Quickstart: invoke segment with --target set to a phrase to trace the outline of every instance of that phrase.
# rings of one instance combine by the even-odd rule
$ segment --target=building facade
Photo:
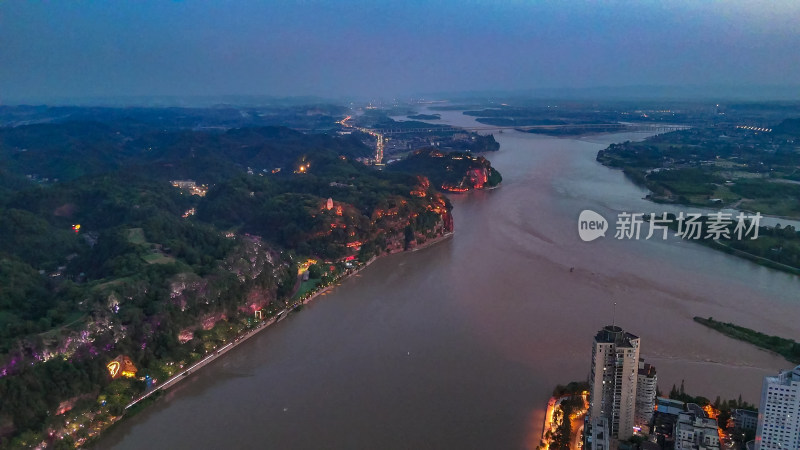
[[[610,436],[622,440],[630,438],[633,433],[638,375],[639,349],[639,338],[614,325],[604,327],[595,337],[593,347],[590,381],[591,387],[589,414],[590,419],[601,417],[607,418]]]
[[[674,446],[675,450],[719,450],[719,438],[718,425],[716,420],[700,416],[692,412],[684,412],[679,414],[677,423],[676,423],[674,436],[675,442]]]
[[[758,417],[758,423],[755,444],[755,450],[777,450],[800,449],[800,365],[791,370],[782,372],[777,376],[769,376],[764,379]]]
[[[734,409],[731,414],[731,418],[733,419],[734,427],[739,430],[756,430],[758,423],[758,412],[749,410],[739,409]]]
[[[591,419],[587,417],[585,421],[584,430],[584,450],[610,450],[610,441],[608,421],[606,417],[598,417]]]
[[[636,426],[641,428],[648,427],[652,419],[655,408],[657,388],[657,376],[655,367],[646,363],[640,357],[638,369],[636,395],[635,418],[634,422]]]

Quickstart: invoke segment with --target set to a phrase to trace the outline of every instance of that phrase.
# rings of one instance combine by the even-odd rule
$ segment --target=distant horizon
[[[318,104],[374,103],[389,106],[394,103],[403,104],[426,101],[464,102],[473,101],[528,101],[547,100],[558,101],[653,102],[704,102],[713,101],[736,102],[800,102],[800,84],[794,85],[739,86],[731,85],[648,85],[542,88],[514,90],[493,89],[445,92],[412,93],[401,96],[380,98],[363,95],[333,95],[328,96],[310,95],[250,94],[187,95],[175,94],[97,96],[75,97],[66,96],[60,97],[0,98],[0,106],[48,106],[57,107],[68,106],[91,107],[184,107],[189,108],[223,106],[246,107],[271,106],[298,106]]]
[[[545,2],[476,0],[466,3],[453,0],[393,2],[383,0],[262,2],[250,0],[143,1],[139,2],[36,2],[0,1],[0,103],[85,101],[95,99],[227,97],[233,95],[386,100],[437,93],[530,93],[551,92],[595,98],[616,97],[625,86],[671,86],[662,93],[633,93],[633,97],[726,97],[748,99],[794,99],[800,97],[800,32],[800,2],[785,0],[766,2],[731,0],[723,2],[671,1]]]

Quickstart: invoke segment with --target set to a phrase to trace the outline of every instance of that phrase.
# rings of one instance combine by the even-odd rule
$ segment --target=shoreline
[[[305,299],[299,299],[291,303],[285,308],[269,319],[261,321],[256,327],[237,337],[232,341],[213,351],[208,355],[185,368],[151,390],[127,404],[124,409],[125,411],[156,394],[165,392],[207,365],[257,334],[275,324],[284,320],[290,313],[307,304],[338,285],[343,281],[359,273],[380,258],[407,252],[413,252],[427,248],[451,238],[456,233],[453,231],[429,240],[411,249],[393,253],[386,253],[372,258],[355,269],[342,275],[336,282],[316,291]],[[82,447],[87,444],[95,443],[103,437],[103,432],[118,424],[129,416],[125,412],[111,422],[107,428],[94,437],[78,445]]]
[[[455,234],[455,231],[450,231],[452,232],[445,233],[435,238],[429,240],[413,248],[408,250],[409,252],[413,252],[427,248],[450,238]],[[402,253],[401,251],[397,253]]]

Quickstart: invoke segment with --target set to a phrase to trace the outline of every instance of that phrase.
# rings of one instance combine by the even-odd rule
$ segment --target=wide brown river
[[[290,318],[268,329],[190,377],[147,410],[111,430],[96,447],[121,449],[236,448],[310,449],[532,449],[538,442],[546,403],[555,384],[588,378],[593,334],[612,321],[641,338],[642,356],[657,367],[660,390],[667,392],[684,378],[688,393],[758,402],[762,377],[791,365],[781,358],[723,336],[692,321],[692,316],[710,316],[800,341],[800,279],[692,243],[678,240],[615,240],[612,233],[589,244],[578,239],[577,218],[582,209],[594,209],[613,222],[618,212],[660,212],[663,208],[643,200],[644,193],[621,175],[594,162],[596,153],[609,143],[640,138],[644,135],[606,135],[575,139],[561,139],[509,131],[496,135],[502,150],[488,156],[505,177],[501,189],[453,196],[456,236],[435,246],[416,252],[385,257]],[[450,111],[442,116],[453,124],[474,124],[471,118]],[[612,318],[612,302],[617,302],[616,317]]]

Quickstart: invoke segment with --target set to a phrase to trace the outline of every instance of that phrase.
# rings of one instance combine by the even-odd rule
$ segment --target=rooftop
[[[782,371],[779,375],[765,378],[770,382],[773,383],[778,383],[788,385],[791,383],[800,383],[800,364],[791,370]]]
[[[701,417],[693,412],[684,412],[679,415],[678,424],[681,425],[691,426],[696,429],[707,429],[717,433],[718,424],[716,420],[705,417]]]
[[[595,342],[602,343],[616,344],[617,346],[628,347],[633,347],[631,340],[638,339],[638,336],[623,331],[621,327],[610,325],[608,325],[598,332],[595,338]]]
[[[640,368],[638,370],[638,374],[641,375],[649,377],[647,378],[652,378],[656,376],[656,368],[650,364],[648,363],[642,363],[644,364],[640,364]]]

